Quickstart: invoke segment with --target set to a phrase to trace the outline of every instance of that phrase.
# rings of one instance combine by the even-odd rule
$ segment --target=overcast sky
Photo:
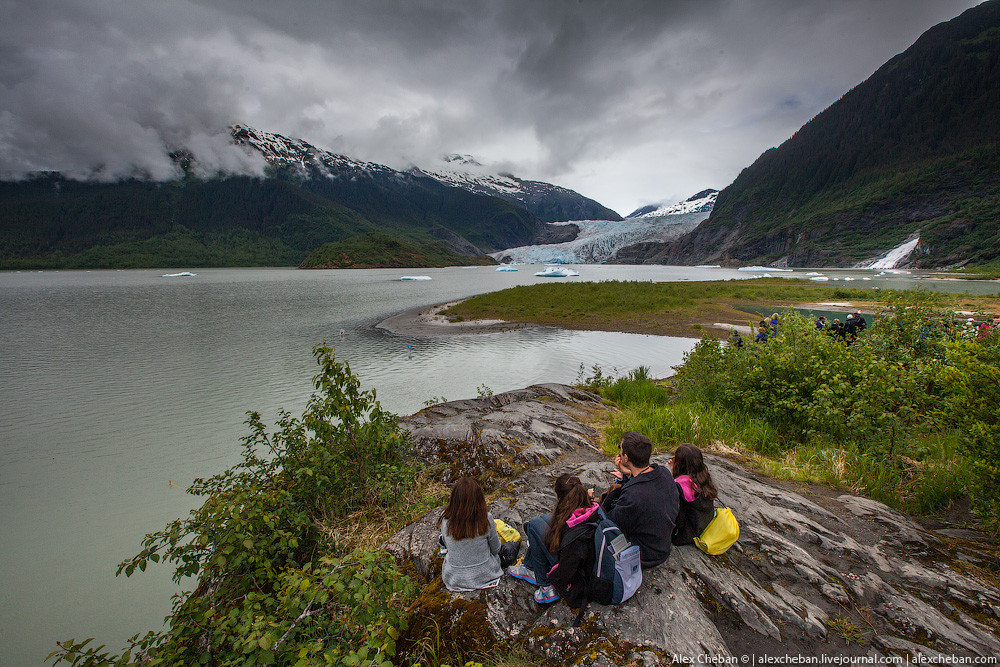
[[[933,26],[978,3],[965,0],[207,0],[0,0],[0,171],[6,178],[36,170],[58,170],[81,176],[99,171],[106,178],[142,171],[164,180],[175,175],[167,150],[190,147],[203,164],[238,172],[259,170],[261,165],[228,144],[227,126],[237,122],[309,141],[319,147],[400,168],[414,164],[431,169],[444,153],[465,153],[494,168],[576,189],[625,215],[643,204],[683,199],[706,187],[724,188],[766,149],[775,146]]]

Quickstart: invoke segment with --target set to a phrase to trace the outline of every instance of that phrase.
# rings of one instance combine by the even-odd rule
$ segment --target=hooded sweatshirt
[[[696,485],[689,475],[682,475],[675,479],[679,494],[679,509],[676,522],[671,541],[675,545],[693,544],[694,538],[701,535],[714,517],[714,501],[703,499]]]
[[[607,515],[625,535],[631,543],[639,546],[641,554],[641,565],[644,570],[663,563],[669,555],[678,509],[679,490],[668,468],[652,463],[649,471],[629,478],[606,495],[602,507]]]
[[[586,591],[587,584],[593,572],[595,558],[593,537],[599,517],[597,513],[598,504],[594,503],[588,507],[577,509],[566,522],[567,527],[561,538],[558,554],[558,561],[549,572],[548,580],[562,599],[571,607],[578,607],[582,604]]]

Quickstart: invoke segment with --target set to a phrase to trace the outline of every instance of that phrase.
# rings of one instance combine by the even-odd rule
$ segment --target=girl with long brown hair
[[[694,538],[700,536],[715,515],[714,501],[717,496],[717,491],[700,450],[693,445],[685,443],[678,446],[670,462],[672,473],[680,493],[678,514],[671,542],[675,545],[694,544]]]
[[[536,601],[540,603],[554,602],[561,597],[571,606],[578,606],[583,600],[587,578],[593,569],[594,557],[593,537],[598,517],[598,504],[592,500],[578,477],[564,473],[554,483],[557,501],[553,514],[533,518],[526,526],[528,545],[523,564],[508,568],[508,574],[539,586],[534,595]]]
[[[501,543],[492,515],[488,514],[484,492],[478,482],[473,477],[463,477],[455,483],[440,522],[445,554],[441,577],[449,591],[468,591],[497,586],[503,571],[500,564]]]

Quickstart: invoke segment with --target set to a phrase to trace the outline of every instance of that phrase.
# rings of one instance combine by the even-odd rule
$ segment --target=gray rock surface
[[[416,444],[417,456],[430,465],[444,465],[443,482],[468,475],[475,476],[488,488],[494,478],[504,480],[527,467],[547,464],[583,446],[595,451],[596,430],[581,421],[601,407],[601,399],[594,394],[562,384],[543,384],[476,399],[458,400],[431,406],[399,421],[400,425],[410,431]]]
[[[818,487],[795,486],[766,479],[723,457],[706,455],[722,503],[732,508],[741,525],[740,541],[723,556],[708,556],[692,546],[675,547],[665,564],[644,572],[643,586],[632,599],[613,608],[592,604],[580,628],[571,628],[575,613],[560,603],[540,607],[531,599],[532,587],[506,576],[496,589],[452,597],[451,612],[486,625],[495,638],[516,640],[538,655],[566,665],[650,664],[758,655],[903,656],[1000,656],[1000,591],[994,586],[998,563],[994,544],[974,530],[931,532],[907,516],[880,503]],[[594,447],[595,431],[579,422],[598,406],[596,396],[558,385],[542,385],[485,399],[452,402],[425,410],[404,421],[418,436],[428,463],[440,455],[449,475],[474,474],[492,480],[491,513],[519,530],[530,517],[551,511],[554,504],[551,482],[562,472],[576,472],[587,486],[605,487],[612,463]],[[429,588],[439,581],[437,509],[399,532],[385,547],[428,579]],[[456,612],[455,599],[469,601]],[[653,458],[665,466],[668,455]]]

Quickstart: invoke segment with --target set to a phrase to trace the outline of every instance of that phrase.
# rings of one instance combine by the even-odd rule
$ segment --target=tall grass
[[[740,446],[754,452],[776,454],[782,450],[781,439],[777,431],[764,420],[737,414],[710,406],[700,406],[687,403],[677,403],[665,405],[652,405],[639,403],[626,406],[612,415],[605,429],[605,448],[609,454],[616,452],[623,433],[630,431],[638,431],[650,438],[656,452],[672,451],[679,443],[691,443],[708,450],[716,443],[721,442],[731,446]]]
[[[945,509],[959,497],[970,496],[985,528],[997,528],[1000,488],[991,481],[1000,477],[1000,456],[984,444],[1000,429],[1000,402],[992,399],[997,385],[988,379],[1000,377],[1000,334],[986,342],[962,341],[949,313],[936,308],[934,297],[923,294],[891,295],[881,316],[853,343],[818,332],[808,319],[787,310],[777,338],[736,348],[713,341],[700,341],[670,382],[656,382],[643,367],[615,381],[604,378],[599,391],[619,407],[604,428],[606,447],[613,450],[625,431],[639,431],[650,437],[657,451],[668,451],[685,441],[706,449],[735,450],[751,459],[763,472],[786,479],[831,484],[913,513],[933,513]]]

